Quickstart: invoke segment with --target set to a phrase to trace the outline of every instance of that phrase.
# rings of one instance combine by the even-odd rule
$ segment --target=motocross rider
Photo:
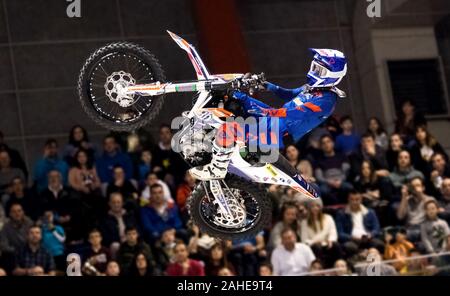
[[[329,49],[319,49],[311,48],[310,50],[314,55],[307,77],[307,84],[296,89],[286,89],[268,82],[263,82],[263,87],[287,102],[280,108],[273,108],[240,91],[233,91],[232,96],[236,99],[241,101],[246,112],[250,115],[258,117],[279,117],[279,125],[276,142],[281,144],[283,136],[287,134],[291,135],[294,141],[298,141],[307,133],[327,119],[334,111],[339,97],[345,97],[345,93],[334,86],[340,83],[347,71],[346,59],[343,53],[337,50]],[[222,179],[226,176],[229,163],[233,152],[236,139],[236,135],[230,136],[229,123],[225,123],[216,135],[212,150],[212,159],[210,163],[204,166],[200,166],[190,169],[190,173],[196,178],[203,181],[218,179]]]

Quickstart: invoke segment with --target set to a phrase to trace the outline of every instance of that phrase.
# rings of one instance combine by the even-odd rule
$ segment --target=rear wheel
[[[210,191],[208,183],[200,183],[193,192],[188,202],[188,206],[191,217],[194,223],[204,232],[211,236],[225,240],[242,240],[254,237],[266,226],[270,223],[272,214],[272,205],[267,193],[266,189],[259,185],[233,175],[228,175],[224,181],[228,187],[222,188],[225,194],[232,194],[235,200],[227,203],[235,216],[231,219],[222,214],[218,205],[214,202],[212,193]]]
[[[132,43],[124,42],[119,42],[107,45],[95,51],[86,61],[79,75],[78,86],[79,98],[83,109],[96,123],[110,130],[123,131],[133,131],[149,123],[159,112],[163,103],[164,95],[150,97],[137,94],[127,94],[120,91],[131,85],[159,82],[165,82],[165,77],[162,68],[154,55],[144,48]]]

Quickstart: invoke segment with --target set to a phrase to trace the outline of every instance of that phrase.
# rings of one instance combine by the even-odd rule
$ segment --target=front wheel
[[[127,87],[138,84],[146,84],[165,81],[163,70],[154,55],[144,48],[130,42],[117,42],[105,46],[95,51],[86,61],[80,73],[78,81],[78,88],[79,98],[83,109],[91,119],[100,125],[108,129],[118,131],[133,131],[149,123],[159,112],[163,103],[163,95],[150,97],[137,94],[128,94],[123,91]]]
[[[223,187],[224,194],[232,194],[233,198],[238,204],[231,202],[228,203],[234,214],[234,219],[228,218],[220,212],[220,207],[215,203],[208,183],[200,183],[193,192],[188,201],[188,208],[192,219],[202,232],[206,233],[211,236],[224,240],[243,240],[251,238],[257,235],[266,226],[270,223],[272,214],[272,205],[266,189],[257,184],[229,174],[224,181],[227,186]]]

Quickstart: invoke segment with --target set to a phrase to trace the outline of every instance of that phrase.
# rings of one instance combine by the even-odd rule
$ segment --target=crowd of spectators
[[[448,156],[436,138],[429,132],[426,120],[415,108],[413,102],[405,101],[393,134],[388,134],[380,120],[370,117],[365,133],[356,134],[351,117],[331,118],[300,142],[287,145],[282,151],[289,163],[321,191],[321,199],[313,200],[306,198],[290,188],[274,185],[267,188],[275,206],[272,224],[255,237],[244,241],[219,241],[202,232],[190,221],[185,203],[197,182],[186,172],[188,167],[181,157],[171,149],[172,130],[166,125],[160,126],[158,140],[153,144],[142,143],[138,134],[109,134],[103,139],[102,148],[91,142],[85,129],[78,125],[73,127],[65,145],[49,138],[42,147],[42,157],[28,169],[19,152],[10,147],[0,133],[0,275],[66,275],[67,254],[79,254],[81,273],[86,276],[221,275],[289,275],[318,274],[325,269],[334,269],[334,275],[354,275],[368,273],[364,263],[368,257],[393,261],[379,266],[383,275],[406,274],[424,274],[450,264],[450,229],[450,168]],[[423,254],[440,254],[439,259],[413,259]]]

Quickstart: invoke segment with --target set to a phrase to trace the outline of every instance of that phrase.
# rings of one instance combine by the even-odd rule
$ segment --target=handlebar
[[[207,90],[218,91],[241,90],[249,91],[252,92],[260,86],[266,81],[264,73],[250,75],[249,72],[242,77],[234,79],[234,80],[223,83],[224,82],[211,82],[204,86]]]

